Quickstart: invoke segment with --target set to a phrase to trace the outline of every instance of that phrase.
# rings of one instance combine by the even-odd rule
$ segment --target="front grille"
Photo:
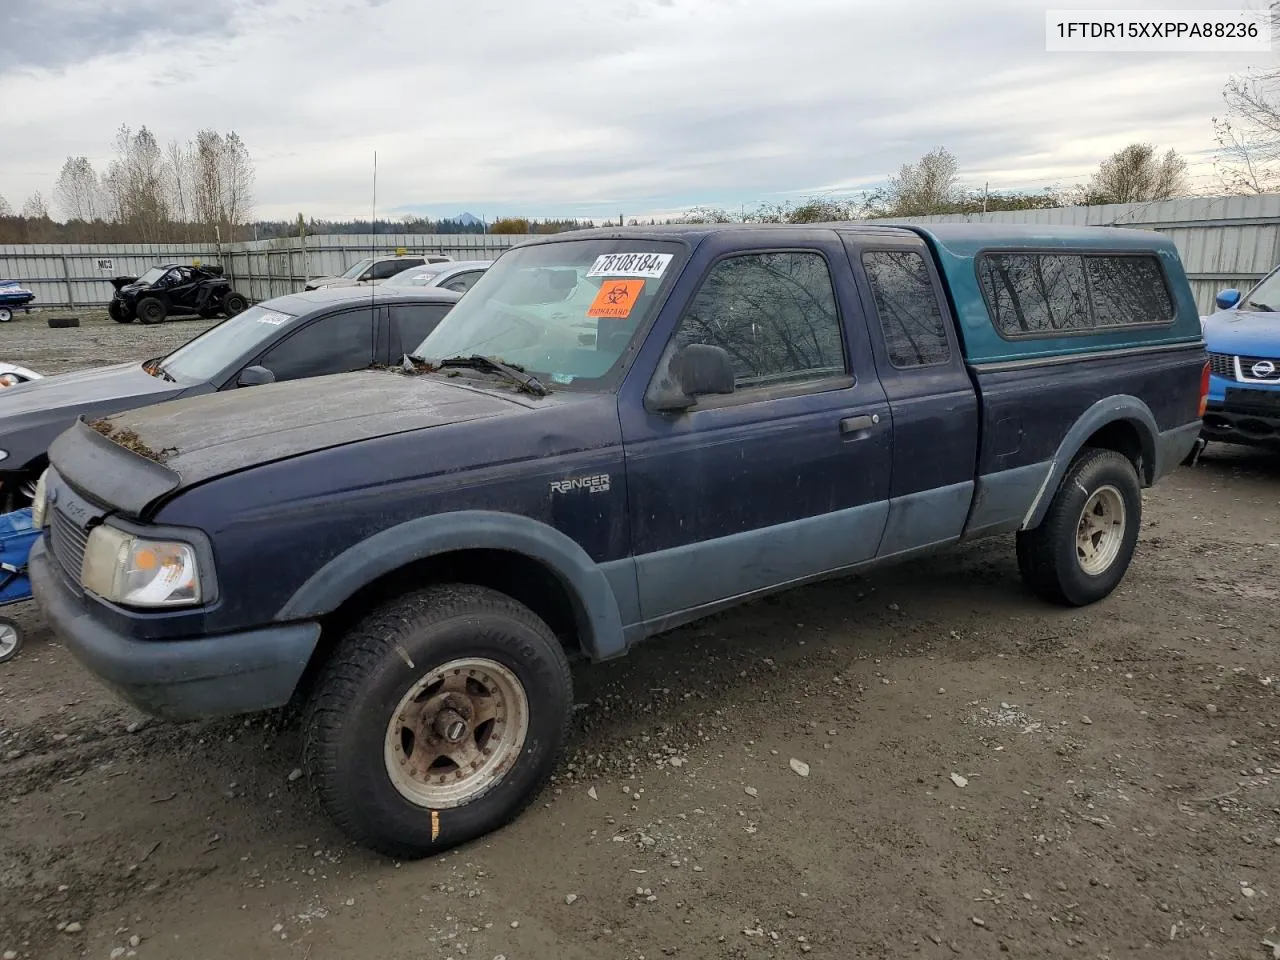
[[[1209,357],[1210,367],[1213,374],[1224,378],[1234,380],[1235,378],[1234,359],[1232,355],[1210,352]]]
[[[66,572],[75,582],[79,583],[87,539],[87,533],[55,506],[52,512],[50,523],[50,543],[52,553]]]
[[[1241,356],[1238,358],[1243,378],[1257,382],[1280,383],[1280,359],[1248,356]],[[1256,365],[1263,365],[1263,371],[1261,375],[1253,370]],[[1268,366],[1271,372],[1265,372]]]

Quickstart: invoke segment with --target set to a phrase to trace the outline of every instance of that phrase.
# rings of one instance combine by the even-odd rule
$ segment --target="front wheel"
[[[143,325],[154,325],[163,322],[168,312],[164,303],[157,298],[147,297],[138,302],[135,312],[138,319]]]
[[[0,323],[6,323],[12,321],[13,313],[11,309],[7,307],[0,307]]]
[[[1130,565],[1141,525],[1142,505],[1139,475],[1130,460],[1115,451],[1095,449],[1084,452],[1066,473],[1042,523],[1035,529],[1018,532],[1016,549],[1020,572],[1028,587],[1045,600],[1071,606],[1084,606],[1105,598],[1118,586]]]
[[[237,293],[232,293],[225,300],[223,306],[223,310],[228,318],[235,316],[245,311],[248,307],[248,302],[245,297]]]
[[[397,599],[372,612],[341,639],[310,698],[304,723],[304,766],[327,814],[352,839],[391,857],[411,858],[429,855],[490,832],[515,818],[536,796],[552,772],[567,738],[572,709],[572,683],[564,652],[554,633],[532,611],[501,593],[474,585],[435,586]]]

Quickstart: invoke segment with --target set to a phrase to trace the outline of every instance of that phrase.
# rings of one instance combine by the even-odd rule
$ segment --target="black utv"
[[[152,268],[140,277],[122,276],[111,279],[116,291],[108,306],[109,315],[119,323],[132,323],[135,319],[144,324],[159,324],[169,316],[190,314],[210,319],[220,315],[231,317],[245,310],[249,305],[246,298],[234,290],[219,266],[166,264]]]

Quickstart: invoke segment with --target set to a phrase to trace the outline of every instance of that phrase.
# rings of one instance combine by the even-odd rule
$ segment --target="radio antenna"
[[[377,157],[376,149],[373,153],[373,174],[371,220],[371,241],[372,263],[369,269],[374,273],[369,282],[371,312],[373,322],[376,327],[376,315],[374,315],[376,305],[375,298],[376,279],[377,267],[376,222],[376,193],[377,171]]]

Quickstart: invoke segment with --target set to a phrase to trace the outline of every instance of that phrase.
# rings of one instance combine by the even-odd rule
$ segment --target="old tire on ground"
[[[144,325],[153,325],[163,322],[167,313],[165,305],[161,300],[148,296],[137,303],[135,311],[137,319]]]
[[[554,632],[525,606],[494,590],[470,585],[435,586],[398,598],[372,611],[344,636],[323,670],[308,701],[304,718],[304,766],[323,807],[339,828],[356,841],[391,857],[408,858],[430,855],[489,832],[511,821],[533,800],[553,770],[566,740],[572,711],[572,683],[565,654]]]
[[[9,307],[0,307],[0,322],[5,323],[12,321],[13,313]]]
[[[242,312],[248,308],[248,302],[245,297],[237,293],[231,293],[225,300],[223,306],[223,311],[227,317],[232,317]]]
[[[1085,449],[1067,471],[1040,526],[1017,534],[1016,550],[1020,572],[1027,586],[1044,600],[1072,606],[1083,606],[1101,600],[1112,592],[1124,576],[1132,558],[1141,524],[1142,506],[1140,480],[1132,461],[1113,450]]]
[[[123,305],[119,300],[114,299],[108,303],[108,314],[115,322],[122,323],[131,323],[134,319],[132,314],[126,311]]]
[[[78,317],[51,317],[46,321],[49,328],[58,329],[80,327],[80,321]]]
[[[7,618],[0,618],[0,663],[3,663],[15,657],[22,647],[24,639],[24,633],[17,623]]]

